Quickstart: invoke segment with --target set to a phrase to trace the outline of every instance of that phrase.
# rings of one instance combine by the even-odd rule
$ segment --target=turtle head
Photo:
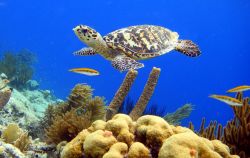
[[[73,30],[79,39],[86,44],[91,47],[95,48],[96,45],[100,44],[100,42],[104,42],[101,35],[95,30],[88,26],[84,25],[79,25],[77,26],[76,26]]]

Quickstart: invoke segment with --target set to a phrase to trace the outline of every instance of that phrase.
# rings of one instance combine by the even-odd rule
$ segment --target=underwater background
[[[73,52],[85,46],[75,35],[71,29],[77,25],[82,24],[91,26],[103,35],[120,28],[133,25],[148,24],[163,26],[179,33],[181,39],[190,39],[199,45],[202,55],[196,58],[190,58],[174,51],[168,54],[148,60],[144,60],[145,67],[141,69],[129,95],[132,99],[137,100],[143,88],[152,67],[157,66],[162,70],[156,90],[149,104],[156,104],[171,113],[187,102],[195,105],[194,110],[189,118],[181,123],[186,126],[190,120],[199,128],[202,116],[209,120],[216,120],[223,124],[233,117],[232,109],[225,104],[207,97],[211,94],[224,94],[226,90],[236,86],[250,83],[250,55],[249,50],[250,38],[250,2],[246,0],[212,0],[208,1],[194,0],[190,1],[158,0],[151,1],[147,0],[109,0],[103,1],[93,0],[57,1],[53,0],[33,1],[0,0],[0,53],[7,50],[18,51],[25,48],[35,52],[38,60],[35,66],[35,79],[39,81],[42,88],[51,89],[58,98],[65,99],[76,83],[87,83],[95,89],[94,94],[100,96],[104,96],[109,104],[126,73],[121,73],[114,69],[109,62],[100,56],[80,57],[72,56]],[[100,71],[100,76],[91,77],[72,73],[67,70],[77,67],[88,67]],[[249,95],[249,91],[244,94]]]

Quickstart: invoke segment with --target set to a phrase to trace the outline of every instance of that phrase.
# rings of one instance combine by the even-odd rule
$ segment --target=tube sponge
[[[92,133],[87,136],[84,142],[83,149],[84,147],[84,153],[86,157],[102,158],[103,155],[108,151],[111,146],[117,142],[116,138],[113,136],[112,132],[108,131],[98,130]]]
[[[105,154],[104,154],[103,158],[124,158],[124,157],[128,150],[128,148],[127,144],[120,142],[116,142],[118,143],[113,144],[110,148],[108,152]]]
[[[113,98],[113,99],[108,107],[106,115],[106,120],[108,120],[110,119],[118,112],[119,108],[122,104],[122,103],[127,95],[134,81],[137,76],[138,72],[136,70],[130,69],[126,75],[125,80],[124,78],[123,82]]]
[[[132,111],[131,111],[129,115],[133,120],[137,120],[143,113],[150,99],[153,94],[155,88],[157,84],[161,69],[155,67],[152,69],[146,84],[140,97]]]

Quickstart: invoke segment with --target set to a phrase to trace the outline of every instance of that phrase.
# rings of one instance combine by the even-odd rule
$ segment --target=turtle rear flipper
[[[190,40],[178,40],[177,44],[175,48],[175,50],[180,52],[188,56],[192,57],[196,57],[200,55],[201,53],[197,45]]]
[[[73,55],[82,56],[94,55],[98,53],[92,48],[86,47],[88,48],[83,48],[77,51],[73,52]]]
[[[112,66],[120,71],[127,71],[131,69],[138,69],[144,67],[144,64],[140,63],[133,59],[129,57],[121,55],[120,55],[116,57],[112,60]]]

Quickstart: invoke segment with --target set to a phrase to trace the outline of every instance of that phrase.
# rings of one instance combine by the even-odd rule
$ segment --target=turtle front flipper
[[[178,39],[177,44],[175,48],[175,50],[180,52],[188,56],[193,57],[199,56],[201,53],[201,52],[196,44],[194,43],[190,40],[179,40]]]
[[[129,57],[121,55],[120,55],[116,57],[112,60],[112,66],[120,71],[127,71],[131,69],[138,69],[144,67],[144,64],[140,63],[133,59]]]
[[[73,52],[73,55],[82,56],[94,55],[98,53],[92,48],[88,47],[87,48],[83,48],[77,51]]]

